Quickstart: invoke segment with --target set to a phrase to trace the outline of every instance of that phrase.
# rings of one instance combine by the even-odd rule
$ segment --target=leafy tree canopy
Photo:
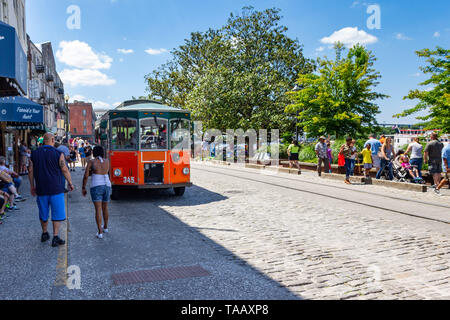
[[[427,58],[428,65],[420,68],[424,74],[429,74],[431,78],[419,84],[423,86],[432,86],[432,89],[418,90],[411,90],[404,99],[419,100],[417,105],[404,111],[404,112],[393,116],[398,118],[402,117],[406,117],[424,110],[428,111],[428,115],[416,118],[427,122],[423,123],[427,129],[441,129],[445,132],[450,133],[450,51],[436,46],[436,50],[424,49],[415,53],[420,57]]]
[[[263,129],[295,130],[295,119],[290,115],[283,112],[289,101],[286,92],[293,87],[299,74],[306,74],[314,71],[314,63],[303,56],[303,50],[298,40],[293,40],[286,35],[287,28],[278,24],[281,18],[279,9],[269,9],[262,11],[256,11],[251,7],[245,7],[241,15],[236,16],[231,14],[226,25],[219,29],[210,29],[205,32],[193,32],[183,45],[173,50],[171,60],[145,77],[148,85],[149,98],[174,106],[191,110],[194,119],[202,121],[205,128],[228,129]]]
[[[376,122],[375,116],[380,113],[378,105],[374,101],[378,99],[383,99],[389,96],[373,91],[382,75],[373,68],[376,59],[372,53],[362,46],[356,45],[348,50],[348,54],[344,56],[345,50],[341,43],[336,43],[335,47],[336,57],[334,61],[326,58],[317,60],[319,72],[310,74],[301,74],[297,82],[301,90],[289,93],[292,99],[293,103],[286,108],[286,113],[299,112],[299,124],[310,136],[333,135],[340,137],[347,135],[365,135]]]

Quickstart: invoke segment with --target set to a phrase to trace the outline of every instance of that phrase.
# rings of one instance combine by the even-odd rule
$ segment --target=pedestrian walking
[[[82,192],[83,196],[87,195],[86,186],[90,175],[92,175],[91,187],[90,189],[91,197],[95,207],[96,220],[98,231],[96,237],[102,239],[104,234],[109,232],[108,227],[109,217],[108,204],[110,200],[111,190],[111,183],[109,177],[110,165],[109,160],[104,159],[104,149],[100,146],[96,146],[93,151],[94,159],[89,161],[84,175],[83,181]]]
[[[346,174],[345,183],[347,184],[351,184],[350,180],[351,168],[351,159],[354,153],[353,149],[351,145],[353,140],[350,136],[346,139],[346,143],[341,146],[340,150],[340,154],[342,154],[345,159],[345,168]]]
[[[435,188],[440,185],[441,181],[442,167],[442,151],[444,147],[443,143],[438,140],[438,133],[431,133],[431,141],[427,145],[425,149],[424,155],[424,159],[425,163],[428,163],[429,167],[429,173],[433,176],[433,180],[434,184],[433,184],[432,188]]]
[[[363,163],[365,172],[365,176],[366,178],[370,178],[370,171],[373,167],[373,161],[372,156],[371,145],[369,144],[368,143],[366,147],[361,153],[363,157]]]
[[[79,149],[79,153],[81,161],[82,168],[85,169],[86,165],[86,153],[85,153],[86,151],[84,143],[82,143],[80,148]]]
[[[411,166],[416,167],[418,171],[420,179],[421,178],[423,178],[422,174],[423,162],[423,146],[420,142],[419,138],[417,137],[413,139],[411,145],[410,143],[404,154],[409,155],[411,152],[410,161]]]
[[[332,171],[332,167],[331,167],[334,161],[332,153],[331,142],[328,141],[327,144],[327,154],[329,162],[329,172],[331,175]]]
[[[387,167],[389,171],[389,175],[388,179],[392,181],[394,179],[393,174],[392,160],[394,155],[394,150],[392,144],[392,138],[388,137],[385,142],[381,148],[381,157],[380,168],[377,174],[376,179],[380,179],[383,172]]]
[[[328,156],[328,149],[326,141],[325,143],[326,138],[323,136],[321,136],[318,143],[316,144],[315,149],[318,159],[318,173],[319,177],[321,176],[322,172],[322,164],[323,162],[325,172],[329,172],[330,168],[330,162]]]
[[[70,159],[70,151],[66,144],[65,145],[65,141],[64,140],[62,144],[55,142],[55,148],[62,153],[63,153],[67,164],[69,163]]]
[[[299,174],[301,174],[301,168],[299,162],[299,157],[300,147],[298,141],[294,140],[293,140],[291,145],[288,148],[287,152],[289,157],[290,167],[291,169],[294,165],[299,170]]]
[[[41,242],[45,242],[51,239],[48,230],[48,224],[50,209],[53,226],[53,235],[52,246],[55,247],[66,244],[59,236],[60,223],[66,220],[66,216],[64,196],[65,187],[64,182],[64,178],[67,180],[68,190],[73,191],[74,189],[69,171],[65,161],[64,155],[54,147],[55,141],[54,135],[47,132],[44,136],[43,146],[32,153],[29,170],[29,177],[31,192],[32,196],[37,197],[37,202],[42,230]]]
[[[89,144],[86,148],[86,153],[85,151],[86,157],[86,163],[87,163],[91,160],[92,156],[92,148]]]
[[[69,163],[70,167],[70,171],[76,172],[75,166],[77,161],[77,153],[72,145],[70,148],[70,159]]]
[[[450,166],[449,168],[450,162],[450,144],[449,144],[443,149],[442,153],[443,167],[443,172],[445,173],[445,177],[437,187],[436,186],[435,192],[437,195],[441,195],[441,194],[440,190],[443,188],[446,183],[448,183],[450,188]]]
[[[381,142],[376,139],[376,135],[372,133],[369,137],[369,139],[365,144],[364,148],[366,148],[368,143],[371,147],[373,163],[373,167],[378,171],[379,170],[381,165],[380,156],[381,155],[380,150],[382,146]]]
[[[28,150],[27,143],[24,141],[22,141],[21,145],[19,148],[20,160],[20,164],[19,175],[24,175],[28,174],[27,167],[28,169]]]

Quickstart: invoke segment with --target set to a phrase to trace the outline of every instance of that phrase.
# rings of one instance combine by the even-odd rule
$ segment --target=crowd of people
[[[20,168],[21,174],[12,171],[6,167],[6,161],[5,157],[0,157],[0,219],[4,218],[5,212],[19,210],[16,203],[26,200],[17,192],[22,182],[20,175],[27,175],[30,183],[30,193],[36,199],[42,231],[41,242],[47,242],[50,238],[48,227],[51,211],[51,218],[53,226],[53,235],[52,246],[57,247],[66,243],[59,237],[60,223],[66,220],[65,193],[74,191],[75,187],[72,181],[71,172],[75,172],[75,163],[80,162],[84,172],[84,176],[81,194],[87,196],[86,186],[90,176],[92,176],[90,194],[95,207],[97,227],[98,231],[96,235],[99,240],[103,238],[104,233],[108,233],[108,222],[109,218],[108,205],[111,192],[111,184],[109,177],[110,163],[105,157],[105,153],[102,147],[98,146],[93,147],[89,142],[78,138],[68,140],[64,139],[60,142],[56,140],[53,134],[48,133],[37,140],[37,145],[33,151],[27,148],[26,144],[22,142]]]
[[[338,157],[338,166],[344,168],[346,176],[345,181],[346,184],[351,184],[350,179],[355,173],[356,162],[360,155],[362,155],[364,175],[369,179],[372,168],[376,170],[376,179],[380,179],[384,176],[391,181],[395,178],[403,182],[409,180],[414,183],[425,183],[422,174],[424,164],[428,163],[428,170],[433,179],[433,183],[432,187],[437,195],[440,195],[440,191],[449,180],[450,144],[445,147],[443,143],[439,141],[438,134],[433,133],[425,148],[420,142],[418,137],[414,138],[406,150],[399,150],[395,152],[392,138],[381,135],[379,140],[375,134],[370,135],[362,150],[358,151],[356,145],[356,141],[350,137],[346,138],[346,143],[340,146]],[[318,175],[321,176],[323,171],[331,174],[334,160],[331,145],[331,141],[322,136],[314,147],[317,157],[317,165]],[[300,147],[297,141],[294,140],[288,149],[290,168],[297,167],[300,173],[299,157]],[[445,175],[443,180],[442,177],[443,171]]]

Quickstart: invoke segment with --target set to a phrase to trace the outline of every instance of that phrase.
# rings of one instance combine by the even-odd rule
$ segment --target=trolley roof
[[[155,101],[149,100],[132,100],[124,102],[115,109],[110,112],[119,111],[145,111],[166,112],[190,113],[190,111],[161,104],[161,103]]]

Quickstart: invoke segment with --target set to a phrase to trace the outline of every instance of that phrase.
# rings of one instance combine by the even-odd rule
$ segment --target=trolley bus
[[[166,189],[173,188],[176,196],[183,196],[186,187],[191,187],[190,176],[190,160],[191,156],[190,135],[190,112],[164,105],[154,101],[144,100],[135,100],[124,102],[115,109],[108,111],[96,124],[96,143],[103,147],[111,165],[110,175],[112,186],[112,200],[120,198],[120,193],[124,188],[145,189]]]

